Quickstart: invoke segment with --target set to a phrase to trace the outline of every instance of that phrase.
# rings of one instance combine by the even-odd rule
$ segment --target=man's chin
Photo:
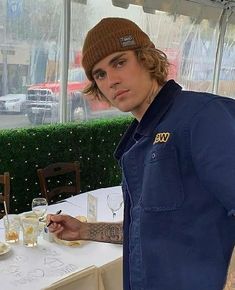
[[[131,112],[131,108],[129,108],[125,106],[126,107],[122,106],[124,107],[120,106],[118,107],[116,107],[119,111],[129,113],[127,112]]]

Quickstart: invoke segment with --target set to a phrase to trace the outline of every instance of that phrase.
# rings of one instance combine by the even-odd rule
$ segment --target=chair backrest
[[[4,206],[4,202],[5,200],[7,210],[9,213],[10,207],[10,177],[9,172],[4,172],[4,174],[0,175],[0,182],[2,189],[2,191],[0,191],[0,202],[1,206],[0,213],[0,218],[2,218],[5,214]]]
[[[53,163],[49,165],[44,168],[37,170],[41,192],[43,196],[47,199],[48,203],[53,203],[54,199],[58,200],[58,196],[62,194],[78,194],[80,191],[80,166],[78,161],[73,162],[63,162]],[[68,175],[73,175],[74,183],[68,182]],[[53,183],[51,182],[54,177],[60,179]],[[67,180],[67,184],[65,184],[66,182]]]

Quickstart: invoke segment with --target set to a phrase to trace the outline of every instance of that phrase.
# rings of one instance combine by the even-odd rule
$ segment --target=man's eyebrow
[[[110,60],[108,64],[111,65],[120,58],[127,53],[124,53],[126,52],[122,53],[121,53],[115,56]],[[92,72],[92,74],[93,76],[98,73],[104,71],[100,68],[98,68]]]
[[[110,65],[120,58],[127,53],[124,53],[126,52],[122,53],[121,53],[115,56],[109,61],[109,65]]]
[[[94,77],[97,73],[102,72],[102,69],[99,68],[93,71],[92,72],[92,76]]]

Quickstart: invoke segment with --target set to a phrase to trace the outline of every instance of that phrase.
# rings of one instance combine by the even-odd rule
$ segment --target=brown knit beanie
[[[142,31],[135,23],[127,19],[121,18],[104,18],[95,26],[88,32],[84,44],[82,54],[82,64],[84,68],[86,74],[89,80],[92,80],[92,70],[95,64],[107,56],[115,52],[121,51],[132,50],[142,47],[148,47],[146,46],[154,47],[154,45],[149,38],[147,34]]]

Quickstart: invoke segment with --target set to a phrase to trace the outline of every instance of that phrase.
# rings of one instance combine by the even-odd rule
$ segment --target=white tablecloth
[[[118,245],[105,243],[84,241],[80,246],[72,247],[49,242],[45,240],[40,236],[38,240],[38,246],[34,248],[27,248],[22,245],[22,237],[19,243],[11,246],[11,250],[7,253],[0,256],[0,273],[1,289],[8,290],[40,290],[49,286],[53,283],[62,279],[67,276],[74,277],[75,282],[66,285],[68,279],[65,279],[65,286],[50,289],[83,289],[82,282],[85,286],[90,280],[93,288],[86,290],[109,290],[112,280],[115,285],[112,290],[117,289],[121,289],[122,281],[121,269],[122,259],[122,246]],[[82,215],[87,216],[87,192],[68,199],[64,202],[49,206],[48,213],[53,213],[60,209],[65,213],[75,216]],[[107,205],[106,198],[108,193],[113,192],[121,192],[121,188],[119,187],[104,188],[88,192],[96,197],[98,201],[97,212],[97,221],[112,221],[112,214]],[[4,230],[2,220],[0,220],[0,241],[4,241]],[[117,215],[117,220],[122,220],[123,207]],[[77,277],[82,277],[80,285]]]

